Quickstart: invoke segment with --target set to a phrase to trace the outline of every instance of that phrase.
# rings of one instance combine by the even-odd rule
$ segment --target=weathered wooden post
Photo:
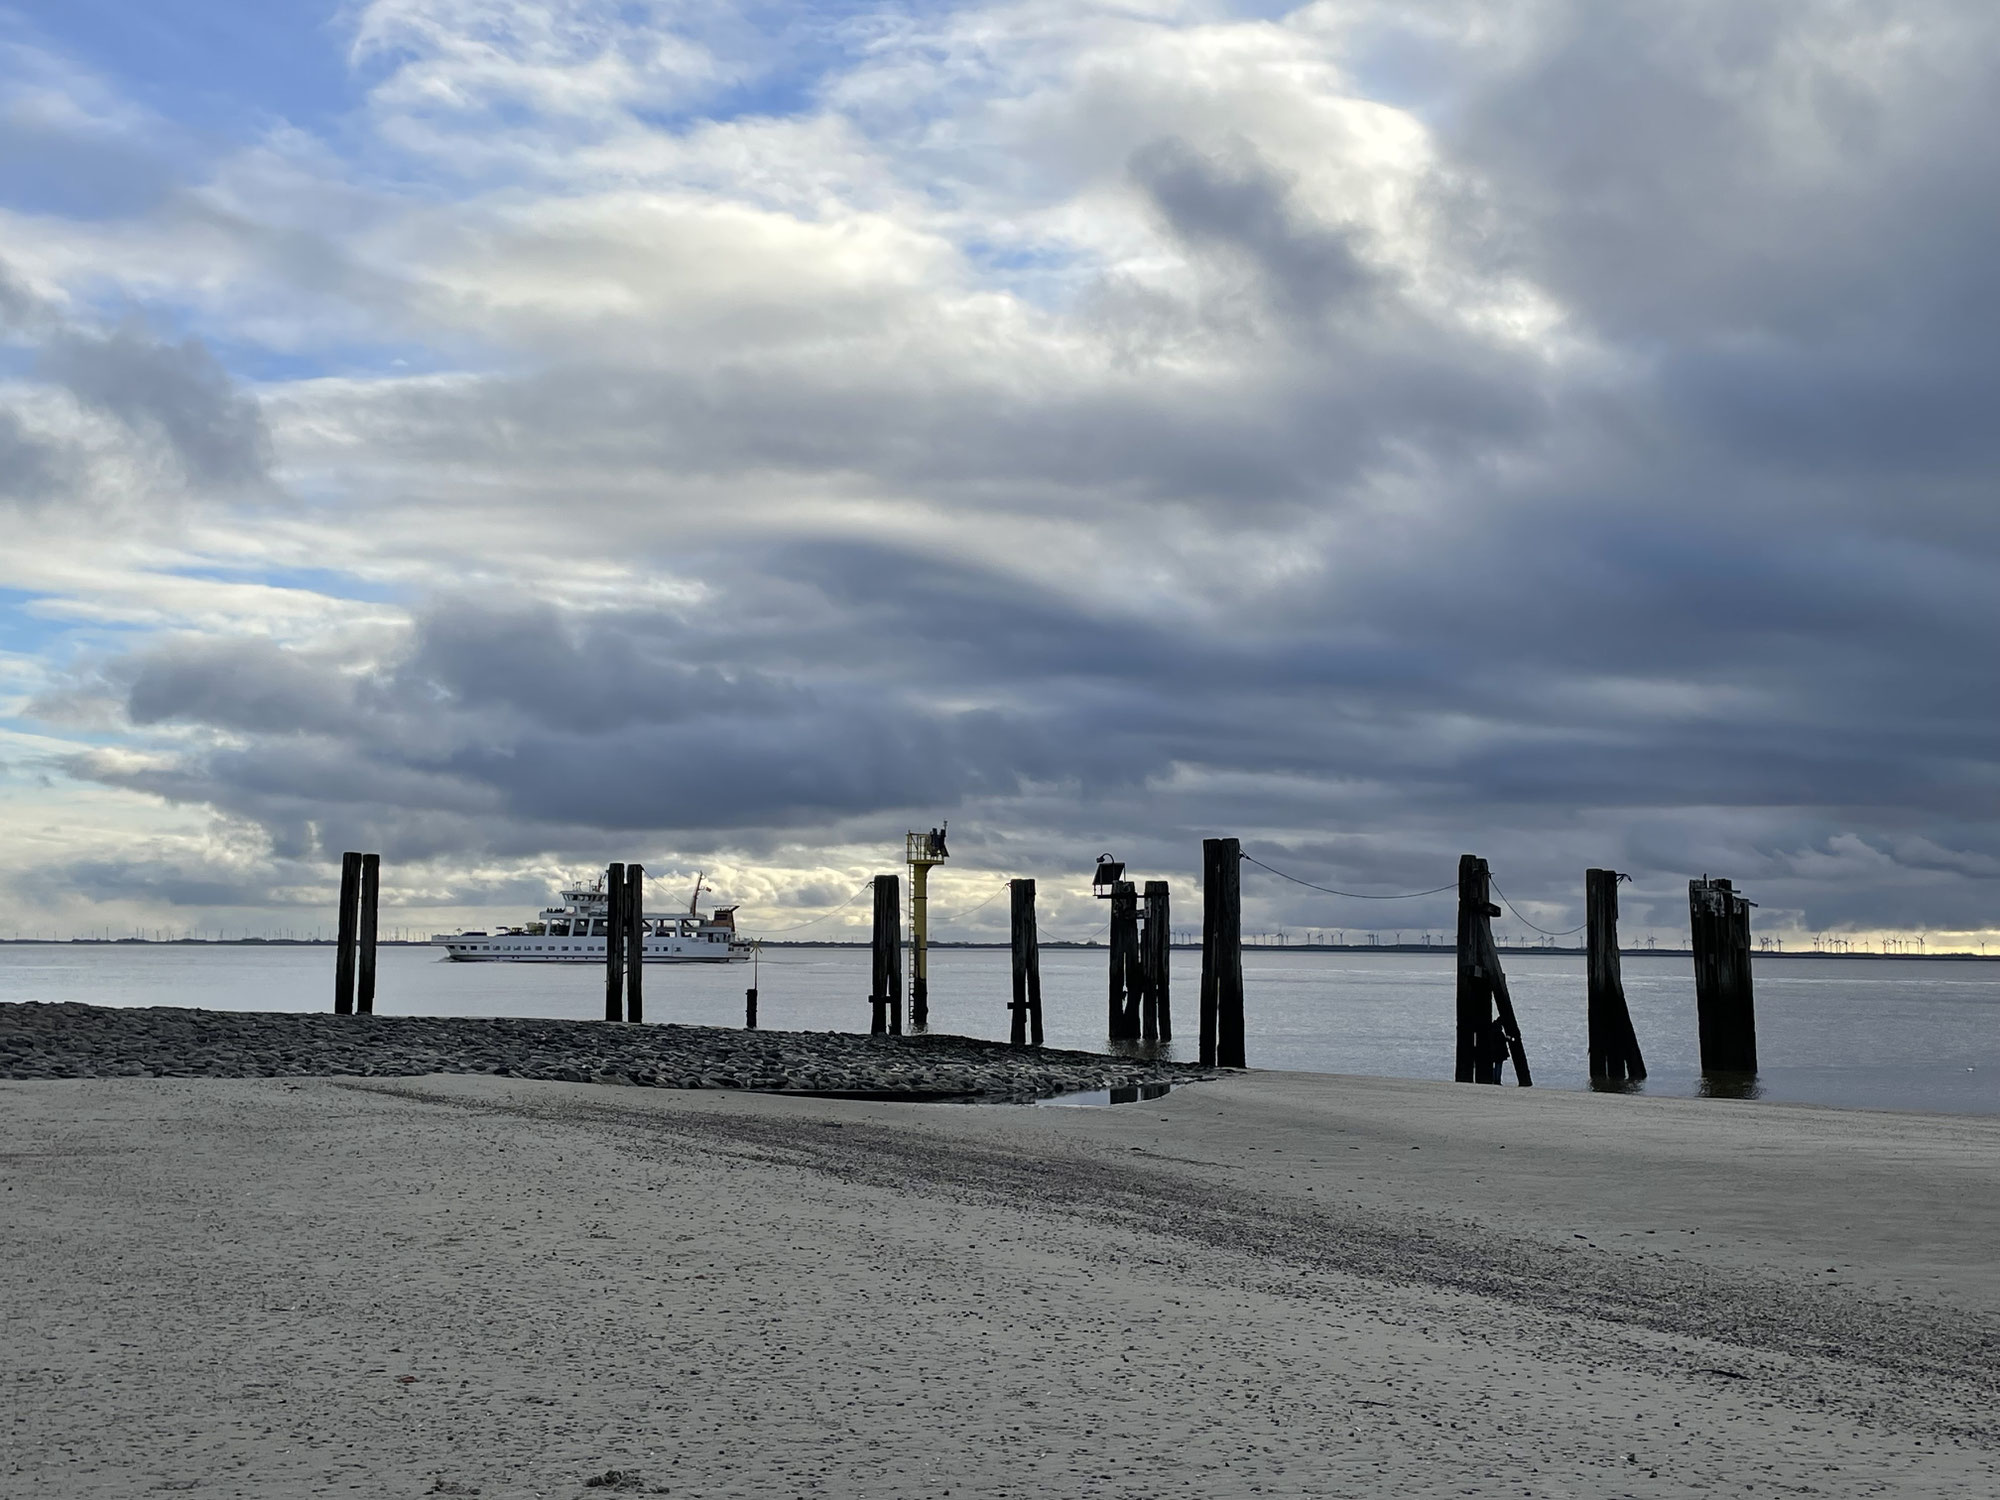
[[[377,985],[377,952],[380,855],[375,853],[363,853],[361,859],[357,930],[357,981],[356,1010],[361,1014],[372,1014]]]
[[[1623,989],[1618,934],[1617,886],[1622,877],[1612,870],[1588,869],[1586,875],[1588,1052],[1590,1078],[1613,1082],[1644,1079],[1647,1074]]]
[[[758,988],[754,985],[746,989],[745,1010],[745,1030],[758,1030],[757,1016],[758,1002]]]
[[[1138,969],[1138,948],[1136,887],[1130,882],[1121,880],[1112,884],[1108,945],[1108,1037],[1113,1040],[1133,1039],[1139,1036],[1138,1016],[1140,993]]]
[[[626,892],[623,915],[626,932],[626,998],[624,1018],[629,1023],[641,1023],[643,1018],[644,914],[644,870],[640,863],[630,863],[626,870]]]
[[[1012,967],[1010,1042],[1013,1046],[1044,1045],[1035,907],[1037,883],[1031,879],[1015,879],[1010,882],[1010,927]]]
[[[353,1013],[356,963],[356,926],[362,856],[357,852],[345,852],[342,857],[342,871],[338,899],[335,1013],[345,1015]]]
[[[1749,910],[1752,904],[1735,892],[1730,880],[1704,878],[1690,882],[1690,909],[1696,985],[1701,1065],[1704,1074],[1754,1074],[1758,1067],[1750,954]]]
[[[623,1017],[624,962],[625,954],[622,918],[626,891],[625,866],[621,861],[609,865],[605,881],[606,899],[605,927],[606,953],[605,1002],[605,1020],[613,1022],[621,1021]]]
[[[1140,1033],[1143,1039],[1172,1040],[1169,969],[1171,942],[1168,882],[1148,881],[1144,888],[1145,915],[1143,937],[1142,972],[1144,976],[1144,997]]]
[[[1245,1054],[1240,912],[1240,841],[1234,838],[1216,838],[1203,841],[1204,887],[1203,955],[1201,989],[1201,1061],[1205,1066],[1246,1067]]]
[[[900,881],[896,875],[877,875],[874,880],[873,967],[871,1002],[873,1009],[871,1033],[900,1035],[902,1031],[901,978]]]
[[[1519,1086],[1531,1086],[1532,1079],[1506,979],[1491,933],[1490,919],[1501,911],[1490,899],[1490,876],[1486,860],[1469,854],[1460,857],[1456,955],[1456,1002],[1457,1024],[1455,1081],[1500,1084],[1502,1065],[1511,1053]]]

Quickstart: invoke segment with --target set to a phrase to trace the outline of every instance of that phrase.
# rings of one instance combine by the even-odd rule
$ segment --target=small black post
[[[1139,1034],[1138,1018],[1139,994],[1136,887],[1130,882],[1118,881],[1112,884],[1111,909],[1108,939],[1108,1037],[1113,1040],[1136,1038]]]
[[[900,1035],[902,1030],[900,898],[898,875],[888,874],[874,877],[873,950],[873,968],[871,1002],[873,1009],[871,1033]]]
[[[1623,988],[1617,926],[1618,914],[1617,887],[1622,876],[1612,870],[1590,869],[1586,871],[1588,1055],[1590,1078],[1612,1082],[1644,1079],[1647,1075]]]
[[[345,1015],[353,1013],[356,958],[356,925],[362,856],[357,852],[345,852],[342,857],[342,872],[338,899],[335,1013]]]
[[[377,984],[377,945],[380,856],[374,852],[361,855],[357,932],[357,982],[356,1011],[361,1014],[372,1014]]]
[[[1142,1036],[1163,1041],[1172,1040],[1169,969],[1171,942],[1168,882],[1150,881],[1145,884],[1144,967],[1146,981],[1145,1006],[1142,1022]]]
[[[624,863],[617,862],[609,865],[605,881],[606,897],[605,928],[606,959],[605,1020],[613,1022],[623,1020],[624,959],[623,916],[626,888]]]
[[[626,870],[626,895],[623,911],[624,924],[626,929],[626,990],[625,1021],[635,1024],[643,1022],[644,908],[644,869],[640,863],[630,863]]]
[[[1240,841],[1234,838],[1204,839],[1204,926],[1201,1010],[1201,1060],[1204,1065],[1245,1068],[1245,1052],[1240,914]]]
[[[1705,878],[1690,882],[1690,904],[1702,1073],[1707,1074],[1756,1074],[1758,1065],[1750,955],[1749,911],[1752,904],[1735,892],[1730,880]]]

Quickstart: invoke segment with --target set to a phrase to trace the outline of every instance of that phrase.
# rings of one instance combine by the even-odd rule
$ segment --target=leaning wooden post
[[[1038,946],[1035,912],[1036,882],[1031,879],[1015,879],[1010,882],[1010,926],[1012,973],[1012,987],[1010,1005],[1010,1044],[1017,1047],[1029,1045],[1032,1031],[1032,1045],[1042,1046],[1042,1030]]]
[[[1690,910],[1694,957],[1701,1064],[1703,1074],[1754,1074],[1758,1067],[1749,945],[1749,902],[1735,892],[1729,880],[1704,878],[1690,882]]]
[[[1456,953],[1456,1007],[1457,1021],[1455,1082],[1501,1083],[1501,1064],[1512,1051],[1519,1084],[1531,1084],[1524,1048],[1489,923],[1501,910],[1490,900],[1490,876],[1486,860],[1470,854],[1461,856]]]
[[[1245,1052],[1240,912],[1240,841],[1234,838],[1204,839],[1204,918],[1201,1059],[1205,1066],[1246,1067]]]
[[[1149,966],[1151,991],[1156,1013],[1158,1039],[1165,1041],[1173,1038],[1171,1005],[1170,962],[1172,943],[1170,919],[1170,888],[1166,881],[1147,882],[1145,890],[1148,941],[1153,945],[1153,959]]]
[[[1588,1060],[1590,1078],[1605,1081],[1643,1080],[1647,1075],[1623,988],[1619,946],[1617,885],[1622,877],[1612,870],[1588,869],[1586,875]]]
[[[626,999],[624,1019],[630,1024],[643,1022],[644,908],[644,870],[640,863],[630,863],[626,870],[626,894],[623,911],[626,934]]]
[[[377,985],[377,946],[380,856],[374,852],[361,855],[361,863],[357,921],[356,1009],[359,1014],[372,1014]]]
[[[345,852],[342,857],[337,930],[335,1014],[352,1014],[354,1003],[356,952],[356,926],[362,856],[357,852]]]
[[[1487,1072],[1481,1081],[1498,1085],[1502,1082],[1501,1065],[1511,1055],[1516,1072],[1517,1086],[1532,1087],[1532,1079],[1522,1035],[1512,1003],[1510,989],[1491,935],[1490,918],[1482,924],[1483,956],[1482,966],[1490,982],[1497,1024],[1487,1032]]]
[[[606,959],[605,992],[605,1019],[614,1023],[623,1019],[623,989],[625,949],[623,939],[623,913],[625,902],[625,866],[621,861],[609,865],[606,877],[605,947]]]
[[[1108,1035],[1113,1041],[1138,1037],[1137,921],[1136,887],[1129,881],[1116,881],[1112,886],[1108,955]]]
[[[895,874],[874,877],[873,970],[871,1000],[873,1011],[871,1032],[875,1034],[902,1034],[901,978],[900,881]]]

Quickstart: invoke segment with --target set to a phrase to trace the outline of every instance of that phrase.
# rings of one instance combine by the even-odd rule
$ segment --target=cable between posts
[[[825,920],[843,911],[871,889],[873,884],[872,880],[863,884],[857,891],[838,906],[808,921],[786,927],[765,930],[755,936],[760,939],[776,934],[799,930]]]
[[[1573,928],[1558,932],[1543,928],[1521,914],[1511,901],[1491,878],[1489,872],[1489,885],[1518,920],[1538,933],[1553,937],[1562,937],[1571,936],[1583,931],[1588,925],[1588,921]]]
[[[1247,853],[1239,851],[1240,858],[1286,880],[1323,893],[1354,899],[1381,900],[1403,900],[1433,895],[1457,889],[1457,882],[1418,892],[1390,894],[1374,894],[1350,892],[1327,887],[1310,882],[1277,869]]]

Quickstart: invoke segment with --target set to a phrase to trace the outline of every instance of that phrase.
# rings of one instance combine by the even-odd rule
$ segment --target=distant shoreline
[[[146,939],[140,938],[16,938],[0,938],[0,946],[112,947],[237,947],[334,948],[333,938]],[[1754,959],[1805,959],[1940,962],[2000,962],[2000,954],[1957,952],[1922,953],[1826,952],[1808,950],[1757,950]],[[1451,955],[1452,948],[1435,944],[1268,944],[1245,942],[1245,955],[1272,952]],[[871,941],[811,940],[807,941],[761,940],[763,947],[774,949],[871,949]],[[1586,949],[1579,946],[1502,946],[1497,950],[1504,954],[1585,956]],[[931,951],[952,950],[1008,951],[1008,942],[932,941]],[[1691,948],[1622,947],[1622,957],[1693,957]],[[1044,940],[1037,945],[1043,949],[1104,951],[1105,943]],[[427,940],[379,940],[378,948],[427,948],[435,945]],[[1174,951],[1201,951],[1198,943],[1173,943]]]

